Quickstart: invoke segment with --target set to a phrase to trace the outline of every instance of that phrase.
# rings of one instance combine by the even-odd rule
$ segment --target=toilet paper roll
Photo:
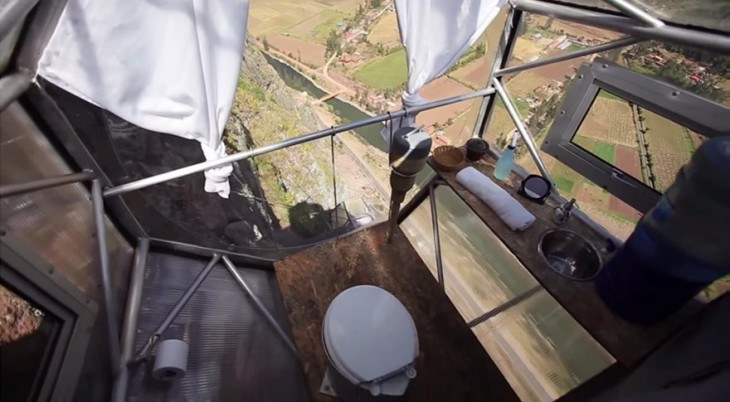
[[[159,380],[170,381],[183,377],[185,375],[189,348],[188,344],[182,340],[172,339],[168,339],[158,343],[157,352],[153,369],[153,377]]]

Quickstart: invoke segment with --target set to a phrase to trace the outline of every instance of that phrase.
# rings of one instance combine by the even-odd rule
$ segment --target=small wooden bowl
[[[463,152],[459,149],[450,145],[446,145],[435,148],[433,151],[433,161],[439,169],[446,171],[451,171],[455,170],[464,162],[465,158]]]

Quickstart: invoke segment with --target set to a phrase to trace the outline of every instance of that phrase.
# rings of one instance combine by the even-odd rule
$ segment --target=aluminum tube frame
[[[651,15],[636,5],[626,0],[603,0],[630,17],[646,25],[657,28],[665,25],[663,21]]]
[[[105,305],[108,337],[111,365],[113,377],[118,375],[121,362],[118,325],[116,320],[117,314],[116,298],[114,296],[109,261],[109,256],[107,247],[105,217],[101,181],[95,178],[92,183],[92,200],[99,254],[103,293]]]
[[[121,349],[121,364],[119,374],[114,380],[112,392],[112,401],[117,402],[124,402],[126,399],[126,394],[129,377],[129,370],[126,363],[132,358],[134,346],[134,342],[141,303],[145,272],[148,253],[149,252],[150,240],[146,238],[139,239],[135,254],[135,258],[130,280],[130,287],[127,298],[127,302],[122,330]]]
[[[23,183],[0,186],[0,198],[23,194],[64,185],[92,180],[96,178],[96,174],[89,170],[85,170],[78,173],[73,173],[49,178],[45,178]]]
[[[228,270],[244,291],[251,299],[255,305],[264,316],[269,323],[282,339],[286,345],[296,357],[298,355],[297,349],[292,341],[279,324],[269,312],[260,300],[240,275],[234,265],[226,255],[222,257],[224,263]]]
[[[632,45],[643,41],[643,39],[630,37],[626,37],[617,40],[590,47],[573,52],[522,64],[497,70],[493,76],[501,76],[539,67],[572,59],[605,51]]]
[[[730,35],[667,25],[660,27],[650,27],[638,24],[631,18],[613,15],[608,13],[549,3],[537,0],[511,0],[514,7],[525,12],[540,14],[623,33],[637,37],[668,42],[725,54],[730,53]]]
[[[535,285],[535,286],[525,291],[521,294],[502,304],[490,310],[468,322],[467,325],[472,328],[506,310],[513,306],[514,306],[527,299],[544,288],[540,285]]]
[[[6,6],[0,9],[0,39],[4,39],[17,24],[21,23],[28,14],[38,2],[38,0],[11,0],[6,2]]]
[[[554,192],[556,189],[550,175],[539,154],[539,152],[532,136],[527,130],[527,129],[522,121],[514,104],[497,77],[494,77],[492,81],[494,87],[498,95],[499,95],[523,140],[534,161],[544,178],[550,181]]]
[[[415,107],[401,110],[342,125],[313,132],[257,148],[252,150],[241,152],[218,159],[194,164],[168,172],[138,180],[109,189],[103,193],[105,197],[117,195],[144,188],[217,167],[304,143],[369,125],[386,121],[403,116],[408,113],[416,113],[476,98],[489,96],[495,93],[494,88],[487,88],[467,94],[460,95],[431,102]]]
[[[23,71],[15,71],[0,78],[0,112],[1,112],[14,101],[19,97],[31,86],[33,78],[32,73]],[[3,34],[0,34],[0,38],[2,38]]]
[[[436,185],[429,185],[429,198],[431,210],[431,215],[434,244],[435,256],[437,268],[437,279],[443,291],[445,288],[443,270],[443,266],[440,243],[440,235],[436,203],[435,194]]]
[[[188,288],[178,301],[173,307],[162,322],[151,336],[148,341],[142,349],[137,355],[134,361],[138,361],[147,357],[147,356],[164,332],[179,314],[188,302],[219,261],[221,257],[219,253],[214,253],[211,259],[205,267],[201,271]]]

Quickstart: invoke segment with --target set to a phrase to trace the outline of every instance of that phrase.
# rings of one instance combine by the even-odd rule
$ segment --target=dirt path
[[[295,66],[302,72],[311,76],[315,76],[328,83],[334,86],[339,90],[351,96],[355,96],[355,90],[347,86],[346,86],[327,75],[317,69],[313,69],[277,50],[270,48],[268,51],[264,50],[264,51],[281,59],[290,65]],[[327,88],[327,91],[332,91],[331,88]]]

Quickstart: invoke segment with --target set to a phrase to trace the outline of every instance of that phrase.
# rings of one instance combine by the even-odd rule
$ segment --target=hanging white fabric
[[[221,136],[232,105],[244,49],[248,12],[248,0],[152,0],[140,1],[118,0],[69,0],[39,63],[38,73],[52,83],[143,128],[199,141],[206,159],[211,160],[226,156]],[[227,198],[230,190],[228,179],[233,167],[228,165],[206,171],[205,190]]]
[[[479,38],[506,3],[506,0],[395,0],[395,4],[401,40],[407,54],[408,76],[407,86],[402,96],[402,104],[406,110],[426,103],[419,93],[420,89],[434,79],[444,74]],[[404,126],[415,126],[416,113],[409,112],[402,118],[395,119],[392,123],[396,128]],[[390,144],[390,127],[386,126],[381,132],[386,144]]]

